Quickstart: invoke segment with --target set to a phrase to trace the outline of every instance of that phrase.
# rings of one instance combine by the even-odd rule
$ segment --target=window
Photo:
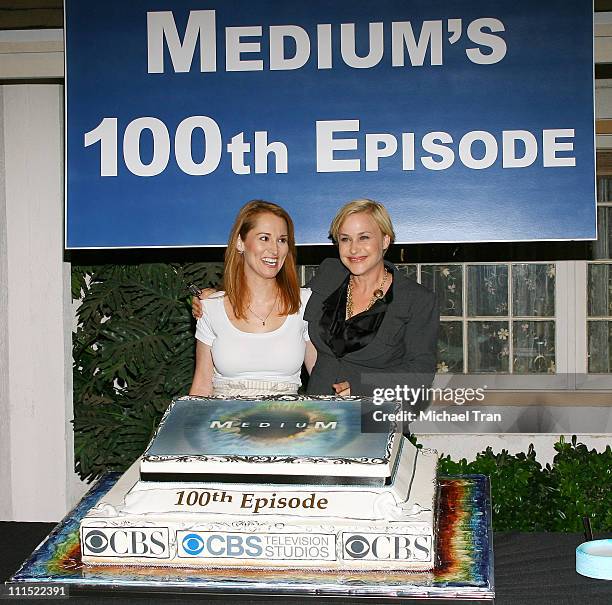
[[[603,177],[598,180],[598,238],[593,247],[593,261],[587,262],[586,310],[587,362],[586,369],[589,374],[612,374],[612,260],[612,177]]]
[[[556,267],[553,263],[467,264],[420,265],[420,282],[437,293],[440,302],[441,322],[438,357],[438,373],[484,374],[554,374],[556,370],[555,347],[555,287]]]

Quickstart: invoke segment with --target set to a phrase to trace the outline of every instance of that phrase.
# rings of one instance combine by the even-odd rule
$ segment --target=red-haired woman
[[[205,396],[216,395],[225,397],[294,394],[300,385],[300,373],[303,362],[310,371],[316,359],[316,353],[309,341],[307,326],[303,319],[303,313],[311,291],[299,287],[295,262],[296,254],[293,222],[287,212],[276,204],[259,200],[248,203],[240,210],[231,231],[226,251],[222,290],[202,301],[204,312],[196,324],[196,365],[190,394]]]

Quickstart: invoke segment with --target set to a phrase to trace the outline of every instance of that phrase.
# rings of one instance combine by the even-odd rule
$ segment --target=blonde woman
[[[396,237],[389,214],[383,204],[363,199],[350,202],[341,208],[331,223],[330,236],[338,247],[339,259],[326,259],[309,285],[312,292],[304,317],[309,323],[310,338],[317,351],[317,358],[308,383],[308,393],[313,394],[329,393],[331,389],[339,395],[372,396],[374,388],[394,388],[399,385],[417,389],[430,386],[435,372],[439,312],[435,295],[398,271],[394,265],[384,260],[384,255]],[[421,400],[413,402],[419,407],[425,403]]]
[[[310,343],[303,313],[311,291],[299,287],[295,262],[295,243],[293,222],[287,212],[278,205],[256,199],[248,203],[240,211],[232,228],[226,250],[222,290],[213,294],[203,301],[204,311],[196,325],[196,365],[190,394],[203,396],[216,395],[227,397],[295,394],[300,384],[300,373],[303,362],[309,370],[313,365],[316,353]]]

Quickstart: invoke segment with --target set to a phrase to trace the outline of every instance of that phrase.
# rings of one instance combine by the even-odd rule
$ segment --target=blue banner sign
[[[596,237],[593,84],[593,28],[591,3],[517,0],[310,1],[247,0],[92,2],[65,1],[67,143],[66,244],[68,248],[159,247],[223,245],[237,210],[249,199],[265,199],[286,206],[295,220],[299,244],[327,243],[328,226],[338,207],[351,199],[367,197],[385,203],[395,223],[398,243],[589,239]]]

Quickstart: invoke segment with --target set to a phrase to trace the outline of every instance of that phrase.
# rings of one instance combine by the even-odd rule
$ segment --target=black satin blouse
[[[384,318],[387,307],[393,299],[393,281],[384,297],[375,301],[371,308],[346,320],[346,307],[349,276],[344,283],[323,302],[321,319],[319,324],[320,336],[338,358],[342,357],[347,354],[361,349],[368,345],[374,338]]]

